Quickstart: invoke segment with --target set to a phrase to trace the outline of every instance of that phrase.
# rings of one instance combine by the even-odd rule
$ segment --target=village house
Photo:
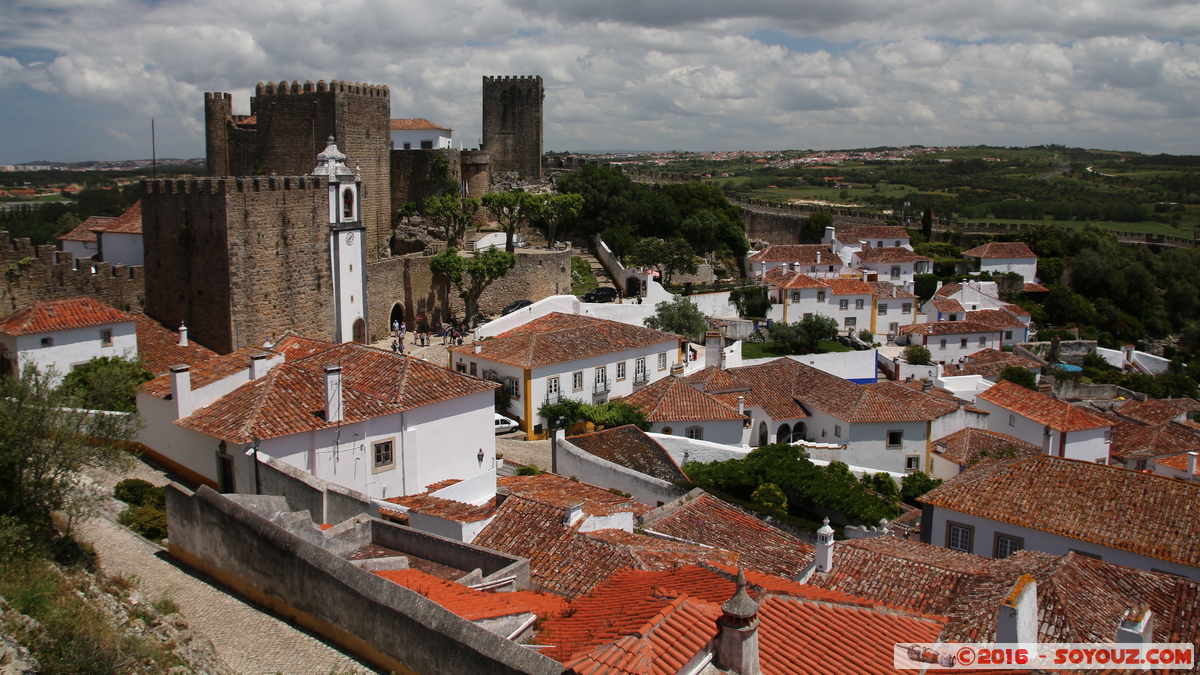
[[[832,227],[828,227],[822,241],[826,245],[830,246],[834,253],[844,260],[849,261],[853,252],[860,251],[867,245],[875,248],[894,247],[902,247],[911,250],[910,238],[906,230],[900,226],[857,226],[839,231]]]
[[[851,254],[851,266],[863,270],[868,280],[888,282],[909,291],[913,290],[915,274],[926,274],[932,271],[932,259],[915,253],[910,248],[886,246],[877,248],[867,244]]]
[[[1083,461],[1043,455],[1033,458],[989,464],[964,473],[922,496],[922,541],[967,553],[1002,558],[1024,548],[1060,556],[1072,552],[1129,567],[1184,576],[1200,582],[1200,549],[1193,544],[1200,539],[1200,484]]]
[[[1111,421],[1063,401],[1003,379],[976,397],[976,406],[990,414],[988,430],[1011,435],[1043,448],[1046,454],[1059,457],[1106,464],[1110,462],[1113,429]]]
[[[918,304],[919,298],[910,291],[885,281],[869,282],[872,288],[875,302],[875,307],[869,329],[875,335],[885,334],[893,339],[899,332],[901,326],[919,323],[920,314],[913,310]]]
[[[758,251],[752,251],[746,256],[747,276],[762,279],[771,269],[782,268],[790,271],[803,273],[813,278],[842,276],[850,271],[840,258],[832,253],[828,245],[824,244],[815,245],[772,245]]]
[[[57,385],[66,374],[94,358],[105,357],[135,358],[138,350],[136,317],[89,297],[82,296],[69,299],[37,302],[0,321],[0,374],[18,375],[29,365],[45,374],[54,373],[50,383]]]
[[[1141,471],[1147,470],[1183,478],[1186,467],[1180,457],[1200,446],[1200,428],[1186,419],[1189,399],[1158,399],[1148,398],[1144,401],[1130,400],[1112,411],[1096,413],[1104,415],[1113,421],[1113,438],[1111,446],[1111,461],[1114,465]]]
[[[618,427],[557,439],[553,461],[562,475],[576,476],[582,482],[627,492],[643,504],[662,506],[685,492],[680,486],[689,480],[671,454],[657,441],[634,425],[623,425]]]
[[[650,432],[684,436],[688,438],[732,445],[742,445],[748,438],[749,418],[746,414],[744,400],[739,413],[739,403],[728,403],[699,391],[700,382],[690,377],[673,376],[662,379],[635,392],[621,400],[640,409],[651,424]]]
[[[928,473],[934,479],[949,480],[968,468],[979,462],[996,460],[1035,457],[1044,453],[1041,447],[1012,436],[980,428],[963,428],[951,434],[938,438],[935,442]]]
[[[978,375],[993,382],[997,381],[1001,373],[1005,367],[1013,366],[1027,370],[1036,375],[1040,375],[1042,368],[1047,365],[1041,361],[1028,358],[1012,352],[989,347],[975,352],[965,357],[960,364],[947,364],[942,366],[941,377],[947,377],[973,375]]]
[[[449,350],[453,370],[502,383],[509,398],[508,414],[521,421],[521,427],[531,436],[543,434],[547,421],[537,415],[543,404],[553,404],[569,398],[589,403],[601,403],[613,398],[628,396],[644,386],[669,376],[672,366],[680,362],[685,338],[678,335],[604,319],[556,312],[538,318],[489,339]]]
[[[118,217],[91,216],[74,229],[58,238],[60,250],[72,253],[75,259],[91,258],[93,262],[105,262],[116,265],[142,266],[144,262],[141,204],[140,199]]]
[[[1027,282],[1037,282],[1037,255],[1023,242],[992,242],[963,252],[963,257],[970,261],[977,261],[978,266],[977,271],[993,274],[1017,273]]]
[[[422,118],[391,119],[390,124],[392,148],[396,150],[447,149],[452,147],[452,130],[441,126]]]
[[[977,321],[959,320],[961,321],[939,321],[899,327],[901,337],[897,344],[919,344],[929,349],[932,360],[938,363],[959,363],[972,354],[984,349],[990,348],[999,349],[1002,345],[1004,329]]]

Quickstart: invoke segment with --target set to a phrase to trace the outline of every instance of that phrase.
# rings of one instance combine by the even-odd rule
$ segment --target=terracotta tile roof
[[[266,376],[242,386],[215,402],[176,422],[181,426],[232,442],[247,442],[253,437],[266,439],[336,426],[339,422],[326,422],[324,418],[324,366],[342,365],[343,424],[396,413],[418,407],[494,389],[499,384],[442,368],[425,361],[352,343],[347,343],[300,360],[275,366]]]
[[[935,394],[933,389],[929,393],[923,392],[920,381],[914,381],[906,384],[892,381],[879,381],[879,382],[860,385],[869,390],[919,412],[927,419],[933,419],[954,412],[961,406],[969,405],[968,401],[954,397],[949,391],[941,389]]]
[[[946,298],[936,298],[936,297],[930,301],[937,311],[942,313],[959,312],[964,312],[965,310],[958,300]]]
[[[906,380],[888,381],[889,384],[908,388],[922,392],[927,396],[933,397],[939,401],[956,406],[970,406],[970,401],[957,397],[950,391],[941,387],[932,386],[929,391],[925,391],[924,386],[924,381],[917,379]]]
[[[606,516],[624,512],[632,512],[636,517],[649,511],[651,507],[629,498],[614,494],[606,489],[553,474],[545,473],[534,476],[505,476],[497,478],[499,487],[507,488],[512,494],[555,508],[561,509],[582,503],[583,514],[595,516]]]
[[[1048,288],[1042,284],[1038,283],[1034,283],[1026,282],[1024,284],[1023,291],[1027,293],[1049,292]]]
[[[734,377],[727,370],[714,366],[709,366],[701,370],[681,378],[682,381],[695,385],[699,385],[701,390],[710,394],[716,394],[730,392],[744,392],[749,391],[749,385]]]
[[[991,326],[996,329],[1025,328],[1025,324],[1016,318],[1010,313],[1002,309],[984,309],[986,310],[968,311],[965,318],[968,321],[974,321],[986,325]]]
[[[1016,317],[1025,316],[1031,316],[1030,312],[1022,307],[1014,304],[1002,304],[1001,309]]]
[[[820,281],[803,273],[789,270],[783,267],[775,267],[767,271],[763,278],[764,282],[770,285],[782,288],[791,289],[814,288],[822,288],[826,286]]]
[[[1153,461],[1157,464],[1187,473],[1189,458],[1189,454],[1181,454],[1169,457],[1157,458]],[[1198,464],[1196,469],[1192,475],[1200,475],[1200,464]],[[1196,452],[1194,450],[1189,452]]]
[[[1112,426],[1109,421],[1045,394],[1031,390],[1006,380],[1002,380],[985,391],[978,394],[976,399],[982,399],[1033,421],[1063,432],[1071,432]]]
[[[14,336],[130,322],[135,321],[134,315],[121,311],[90,297],[80,296],[74,298],[37,302],[0,320],[0,333]]]
[[[1013,352],[1006,352],[990,348],[985,348],[969,355],[961,365],[943,365],[943,374],[948,376],[961,375],[980,375],[987,379],[996,379],[1005,366],[1014,366],[1026,369],[1031,369],[1043,367],[1044,363],[1023,357]]]
[[[144,315],[137,315],[136,320],[136,330],[138,346],[138,354],[144,368],[157,376],[167,373],[171,366],[181,364],[195,366],[210,359],[217,357],[216,353],[189,339],[188,346],[179,346],[179,335],[177,331],[169,330],[156,321]]]
[[[702,492],[689,501],[676,502],[652,511],[643,518],[643,525],[646,529],[681,539],[737,553],[738,564],[766,574],[791,578],[805,569],[814,559],[814,550],[812,546],[750,515],[735,506],[706,493]]]
[[[546,593],[527,591],[489,592],[476,590],[464,585],[443,579],[415,569],[402,569],[373,572],[377,575],[422,595],[462,618],[473,621],[530,613],[542,618],[557,616],[567,607],[562,597]]]
[[[787,362],[796,363],[790,359],[782,358],[760,366],[753,366],[728,369],[725,375],[743,383],[750,389],[749,395],[741,394],[746,397],[746,406],[758,406],[773,420],[777,421],[808,418],[810,414],[796,401],[792,367]],[[730,398],[735,406],[737,394],[731,393],[723,396],[728,404]]]
[[[112,220],[101,225],[98,229],[105,233],[133,234],[142,235],[142,225],[141,204],[139,199],[119,216]]]
[[[1200,400],[1192,398],[1170,398],[1166,399],[1160,399],[1161,401],[1177,407],[1188,412],[1200,412]]]
[[[681,422],[700,421],[745,420],[746,416],[738,413],[736,409],[709,395],[677,377],[667,377],[651,384],[622,399],[627,403],[641,409],[649,422]]]
[[[1168,402],[1148,397],[1145,401],[1131,400],[1116,408],[1115,412],[1122,417],[1147,425],[1155,426],[1167,423],[1183,416],[1185,411]]]
[[[876,248],[866,245],[862,250],[854,254],[862,263],[876,263],[880,264],[899,263],[932,262],[932,259],[918,254],[904,247],[884,247]]]
[[[1012,258],[1037,258],[1036,254],[1023,242],[993,242],[964,251],[961,255],[983,259]]]
[[[874,295],[881,299],[906,299],[917,300],[918,296],[906,290],[902,287],[891,283],[887,281],[877,281],[873,282],[868,282],[872,288]]]
[[[666,342],[684,340],[683,336],[598,318],[556,312],[538,318],[490,339],[449,350],[468,358],[472,357],[524,368],[534,368],[568,362],[640,348],[646,348]],[[480,347],[480,353],[474,354],[474,347]]]
[[[1163,477],[1104,465],[1043,455],[1033,458],[1000,465],[992,471],[967,471],[919,498],[924,504],[1034,529],[1185,565],[1200,566],[1200,548],[1193,543],[1200,540],[1200,486]]]
[[[909,235],[902,226],[855,226],[837,234],[838,240],[842,242],[864,240],[885,240],[908,239]]]
[[[773,245],[749,255],[749,260],[755,263],[762,262],[772,262],[795,263],[807,265],[818,264],[818,253],[821,259],[821,264],[829,264],[842,265],[841,259],[831,251],[829,246],[821,244],[814,245]]]
[[[1114,424],[1111,451],[1114,458],[1126,462],[1136,459],[1142,459],[1188,452],[1200,448],[1200,428],[1174,422],[1151,426],[1144,425],[1134,422],[1121,420]]]
[[[669,454],[655,441],[635,426],[625,425],[615,428],[571,437],[567,439],[570,443],[595,456],[652,477],[674,483],[686,482],[687,478]]]
[[[670,600],[644,625],[632,630],[630,634],[563,663],[568,672],[593,674],[602,673],[644,673],[648,675],[672,675],[681,671],[717,634],[717,619],[721,614],[715,604],[694,601],[684,594]]]
[[[429,492],[406,496],[389,498],[384,501],[406,507],[409,513],[415,513],[432,516],[459,523],[472,523],[484,520],[494,515],[496,508],[494,498],[482,505],[478,505],[437,497],[429,493],[437,490],[431,487]],[[402,513],[401,509],[396,511],[398,513]]]
[[[958,320],[960,321],[939,321],[913,325],[905,325],[900,327],[900,332],[928,335],[968,334],[1001,332],[1002,329],[976,321]]]
[[[934,445],[937,456],[961,466],[966,466],[981,456],[987,455],[994,458],[1001,454],[1007,454],[1011,451],[1015,451],[1015,458],[1031,458],[1042,454],[1043,448],[1009,435],[985,430],[967,428],[936,440]]]
[[[217,356],[190,367],[190,380],[192,390],[196,390],[247,369],[250,367],[251,355],[260,353],[275,354],[272,350],[255,347],[246,347],[229,354]],[[140,391],[164,400],[172,394],[170,374],[166,373],[142,385]]]
[[[57,237],[57,241],[75,241],[89,243],[95,243],[99,240],[94,230],[100,229],[117,218],[102,216],[91,216],[73,229],[65,234]]]
[[[961,283],[955,282],[945,284],[935,292],[935,297],[947,298],[957,293],[962,290],[963,286]]]
[[[286,361],[291,362],[337,347],[337,343],[300,336],[288,333],[271,348],[275,352],[283,354]]]
[[[873,291],[871,286],[866,282],[859,279],[837,278],[830,279],[822,279],[822,284],[828,288],[833,295],[871,295]]]
[[[390,120],[390,130],[395,131],[418,130],[428,130],[451,131],[451,129],[435,124],[424,118],[398,118]]]

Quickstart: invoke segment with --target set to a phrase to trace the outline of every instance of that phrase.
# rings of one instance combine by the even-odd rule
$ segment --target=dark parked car
[[[509,305],[502,310],[501,316],[505,316],[521,309],[533,305],[532,301],[526,300],[520,300]]]
[[[617,298],[618,292],[615,288],[607,287],[599,287],[585,294],[582,298],[583,302],[596,303],[600,303],[611,302]]]

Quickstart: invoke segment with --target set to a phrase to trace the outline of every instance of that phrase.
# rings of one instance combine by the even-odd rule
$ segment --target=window
[[[816,273],[816,267],[815,265],[811,265],[810,268],[810,273]]]
[[[686,437],[690,439],[701,440],[703,439],[703,428],[696,426],[688,427],[685,431]]]
[[[878,241],[877,244],[877,248],[882,248],[884,243],[882,242],[884,241]]]
[[[835,425],[834,434],[834,436],[840,438],[841,436],[841,426],[839,425]]]
[[[546,384],[546,401],[551,404],[558,403],[561,397],[560,386],[560,381],[558,377],[552,377],[547,379]]]
[[[790,295],[790,300],[792,303],[796,303],[800,302],[800,293],[796,292],[792,292]]]
[[[462,362],[458,362],[455,367],[457,372],[462,373],[466,373],[466,364]]]
[[[659,353],[657,359],[657,364],[658,370],[665,370],[667,367],[667,352]]]
[[[616,364],[616,378],[618,381],[626,379],[626,362],[623,361]]]
[[[845,327],[850,328],[856,326],[856,317],[846,317],[844,321]]]
[[[420,149],[433,149],[433,140],[420,140]]]
[[[574,391],[581,391],[583,388],[583,371],[577,371],[572,374],[572,385]]]
[[[941,338],[943,339],[940,339],[939,349],[944,350],[947,348],[947,339],[945,338]]]
[[[891,430],[887,432],[887,447],[892,448],[901,447],[903,443],[903,432],[900,430]]]
[[[386,470],[394,468],[394,441],[390,440],[376,442],[372,444],[373,452],[373,467],[374,471]]]
[[[857,299],[855,302],[855,309],[858,310],[862,310],[864,307],[864,300],[862,299]]]
[[[594,373],[596,383],[597,382],[603,382],[607,380],[607,375],[606,366],[597,366]]]
[[[895,240],[894,246],[898,248],[899,247],[902,245],[900,240]]]
[[[403,145],[403,149],[406,150],[411,150],[412,146],[411,142],[404,142]]]
[[[112,342],[112,329],[104,329],[100,331],[100,339],[102,347],[111,347],[113,343]]]
[[[595,368],[594,375],[594,383],[593,394],[601,394],[610,390],[609,383],[607,376],[607,370],[606,366],[599,366]]]
[[[475,362],[470,362],[469,367],[470,375],[475,376],[477,373],[477,363]]]
[[[803,315],[803,319],[809,319],[812,315],[812,313],[804,313]]]
[[[817,301],[820,302],[825,302],[825,291],[818,291],[817,296]]]
[[[54,343],[52,337],[45,337],[40,339],[40,346],[44,348],[47,347],[52,347]]]
[[[1008,419],[1008,424],[1011,428],[1015,426],[1015,417],[1013,414],[1009,414]]]
[[[960,347],[963,348],[967,348],[968,344],[968,338],[965,337],[960,339]]]
[[[353,190],[347,189],[342,192],[343,198],[343,220],[352,220],[354,215],[354,199]]]
[[[968,553],[972,552],[973,527],[954,523],[947,523],[947,548],[954,550]]]
[[[997,559],[1003,559],[1023,549],[1023,539],[997,533],[995,536],[994,557]]]
[[[901,275],[901,266],[892,266],[890,271],[890,275],[892,279],[899,279]]]
[[[1011,331],[1005,331],[1005,340],[1010,340],[1010,342],[1013,338],[1013,332]]]
[[[1142,471],[1146,470],[1147,466],[1147,460],[1142,459],[1136,461],[1135,466],[1136,471]]]
[[[905,471],[920,471],[920,457],[917,455],[913,455],[905,457]]]
[[[985,336],[981,336],[978,340],[978,346],[982,347],[986,347],[987,341]]]
[[[647,380],[646,358],[640,357],[635,360],[634,384],[644,384]]]
[[[957,314],[950,314],[950,316],[949,320],[952,321],[957,321],[958,319]]]
[[[509,377],[506,380],[507,391],[510,398],[516,399],[520,399],[520,382],[517,378]]]
[[[902,303],[902,314],[907,315],[912,313],[912,303]]]
[[[848,299],[841,299],[839,302],[839,309],[843,311],[847,310],[849,306],[849,302]]]
[[[1095,460],[1095,463],[1103,465],[1107,465],[1108,461],[1108,457],[1100,457]]]
[[[668,435],[672,434],[673,430],[671,427],[667,426],[663,427],[661,433]]]
[[[1107,443],[1111,443],[1113,435],[1113,432],[1111,430],[1104,432],[1104,442]]]
[[[887,304],[879,304],[878,307],[878,315],[887,315],[887,311],[888,307]]]

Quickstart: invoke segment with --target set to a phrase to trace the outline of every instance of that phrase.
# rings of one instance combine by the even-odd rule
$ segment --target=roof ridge
[[[257,437],[253,431],[259,414],[266,399],[273,393],[274,385],[282,371],[282,366],[288,365],[284,363],[271,368],[263,380],[263,386],[242,426],[243,434],[248,434],[252,439]],[[247,384],[253,387],[257,385],[258,380],[253,380]]]

